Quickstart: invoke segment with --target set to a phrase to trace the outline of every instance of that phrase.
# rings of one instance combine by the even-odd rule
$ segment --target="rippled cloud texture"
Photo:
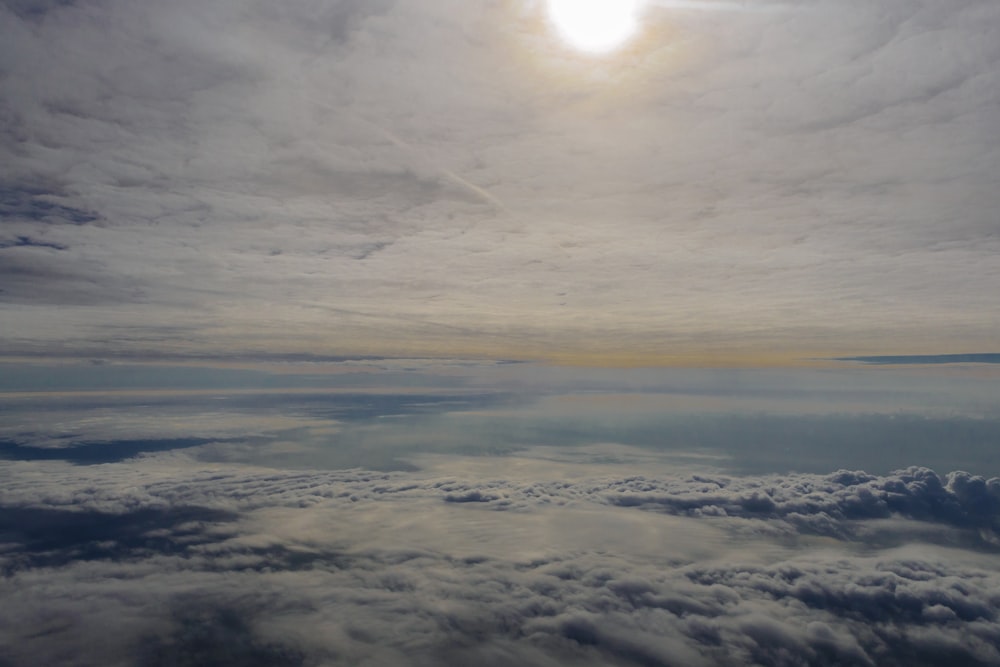
[[[58,471],[24,464],[4,469],[4,593],[18,605],[4,605],[1,641],[16,664],[415,665],[434,664],[797,665],[988,665],[1000,660],[1000,606],[996,524],[1000,482],[957,473],[944,479],[924,468],[879,477],[857,473],[729,478],[723,476],[623,477],[591,464],[587,476],[553,482],[527,476],[483,479],[454,459],[425,473],[287,472],[190,468],[175,461]],[[859,548],[864,536],[878,535],[881,545]],[[544,462],[534,461],[534,470],[553,471]]]

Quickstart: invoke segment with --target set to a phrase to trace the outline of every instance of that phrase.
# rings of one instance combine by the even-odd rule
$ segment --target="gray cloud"
[[[504,480],[470,486],[462,482],[447,482],[439,484],[447,503],[477,503],[500,511],[521,510],[543,504],[564,504],[582,500],[663,512],[677,515],[718,520],[739,531],[753,532],[758,529],[775,535],[805,533],[878,542],[878,538],[865,522],[869,520],[903,518],[932,522],[969,531],[964,537],[944,533],[939,539],[992,548],[999,544],[1000,478],[987,479],[957,470],[943,478],[929,469],[915,467],[881,477],[861,472],[842,471],[829,475],[798,474],[762,477],[734,477],[697,475],[687,478],[658,479],[638,476],[625,479],[594,480],[585,485],[568,485],[563,482],[541,482],[513,485]],[[898,540],[901,536],[888,533],[885,539]]]
[[[21,247],[28,247],[43,248],[55,250],[67,250],[66,246],[57,243],[42,241],[23,236],[19,236],[14,239],[7,241],[0,241],[0,250],[8,248]]]
[[[4,487],[4,594],[19,604],[0,607],[0,639],[13,665],[45,664],[394,664],[419,665],[474,661],[486,664],[745,665],[988,665],[1000,657],[1000,588],[993,555],[922,545],[859,552],[847,541],[779,549],[736,532],[730,546],[714,545],[711,558],[688,559],[671,550],[645,555],[627,540],[610,550],[597,548],[510,557],[489,551],[463,553],[454,540],[414,540],[418,534],[476,521],[480,510],[442,503],[445,490],[462,482],[356,471],[319,474],[238,470],[196,472],[162,464],[108,467],[100,476],[107,484],[98,491],[82,468],[64,477],[53,467],[3,470],[21,481]],[[782,522],[780,513],[763,514],[743,501],[750,489],[784,488],[781,502],[835,523],[851,522],[853,501],[865,488],[897,494],[896,510],[965,528],[969,522],[952,510],[982,496],[971,476],[955,474],[940,488],[929,471],[914,470],[883,478],[857,473],[788,478],[750,477],[730,480],[727,499],[712,501],[731,510],[733,519]],[[638,515],[647,531],[664,517],[602,504],[607,487],[584,480],[552,486],[549,501],[591,505],[608,520],[621,522],[620,512]],[[492,512],[516,535],[553,503],[535,503],[519,512]],[[366,543],[356,527],[346,534],[327,521],[347,513],[377,535]],[[660,479],[694,496],[706,479]],[[87,638],[113,618],[117,632],[96,643]],[[805,539],[811,529],[799,522],[790,529]],[[554,515],[558,521],[572,517],[569,503]],[[670,530],[675,540],[692,530],[678,525]],[[501,492],[510,495],[519,484],[508,481]],[[49,477],[40,490],[34,471]],[[68,505],[55,494],[78,496]]]
[[[31,221],[52,224],[82,225],[94,222],[98,219],[96,215],[90,212],[62,205],[52,200],[65,199],[65,193],[47,192],[38,188],[8,187],[0,186],[0,214],[8,224],[12,221]]]
[[[3,284],[0,293],[7,303],[38,305],[55,305],[69,303],[84,305],[119,304],[123,302],[144,302],[144,290],[138,285],[129,286],[118,276],[109,275],[107,271],[96,262],[84,260],[65,251],[66,249],[50,242],[34,242],[30,243],[16,243],[4,251],[0,268],[0,280]]]
[[[282,3],[127,3],[110,1],[91,3],[5,3],[2,39],[2,213],[11,235],[67,247],[61,262],[84,293],[52,266],[2,296],[16,328],[3,334],[11,352],[162,354],[232,352],[394,354],[399,350],[488,349],[539,356],[624,346],[647,354],[667,341],[676,348],[773,349],[775,342],[814,354],[841,340],[852,350],[880,352],[887,333],[914,349],[913,329],[936,347],[980,349],[992,339],[991,296],[997,289],[994,173],[1000,148],[989,130],[996,125],[995,6],[981,0],[939,4],[893,0],[865,6],[816,0],[771,11],[692,11],[667,3],[648,10],[643,37],[627,52],[601,63],[568,54],[544,28],[538,3]],[[186,345],[141,336],[108,344],[108,331],[138,322],[151,333],[177,326]],[[24,307],[35,303],[66,305],[58,314]]]
[[[838,530],[840,521],[889,517],[895,515],[983,530],[990,543],[995,542],[1000,512],[1000,478],[986,479],[963,472],[950,473],[945,480],[926,468],[912,468],[884,477],[878,477],[859,472],[842,471],[826,477],[794,476],[774,478],[771,483],[757,479],[750,481],[695,477],[673,488],[660,486],[655,480],[632,480],[610,486],[609,502],[629,506],[653,507],[669,512],[698,515],[774,518],[780,517],[797,524],[799,528],[824,533]]]
[[[886,365],[896,364],[901,365],[944,364],[977,363],[1000,363],[1000,354],[994,353],[973,353],[971,354],[934,355],[911,355],[877,356],[848,357],[836,359],[840,361],[856,361],[869,364]]]
[[[277,642],[266,642],[261,640],[239,610],[223,608],[209,609],[179,605],[173,631],[166,639],[152,635],[142,640],[136,664],[154,667],[193,664],[218,665],[224,667],[267,667],[273,665],[292,667],[305,664],[302,652]]]

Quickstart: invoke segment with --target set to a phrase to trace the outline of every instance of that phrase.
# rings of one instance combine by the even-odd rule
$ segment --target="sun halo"
[[[641,0],[547,0],[548,18],[555,30],[566,43],[575,49],[593,54],[602,54],[610,52],[622,46],[638,29]]]

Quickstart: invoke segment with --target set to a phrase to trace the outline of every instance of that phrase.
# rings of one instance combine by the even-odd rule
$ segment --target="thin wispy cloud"
[[[648,7],[634,45],[599,60],[567,53],[547,26],[539,3],[288,3],[278,6],[212,3],[8,3],[3,6],[2,204],[5,244],[29,238],[32,246],[4,247],[3,335],[7,352],[93,355],[120,327],[141,322],[146,332],[115,340],[114,350],[131,354],[211,354],[226,351],[343,354],[486,356],[594,359],[627,346],[634,357],[710,358],[758,358],[778,346],[802,356],[984,350],[996,329],[990,315],[997,278],[994,172],[1000,148],[988,129],[996,125],[995,6],[976,0],[941,5],[895,0],[862,6],[818,0],[806,3],[666,3]],[[183,331],[183,345],[157,335],[170,327]]]

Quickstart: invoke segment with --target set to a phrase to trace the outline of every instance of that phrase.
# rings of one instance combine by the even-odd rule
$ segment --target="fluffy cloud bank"
[[[234,467],[195,470],[176,453],[133,463],[81,468],[39,462],[4,465],[2,479],[0,643],[10,665],[426,665],[435,664],[624,665],[990,665],[1000,659],[1000,581],[994,540],[1000,481],[912,468],[885,477],[844,471],[829,475],[615,477],[606,470],[592,477],[544,483],[520,474],[507,479],[459,475],[460,464],[420,473],[280,472]],[[867,539],[874,530],[896,532],[895,546]]]

